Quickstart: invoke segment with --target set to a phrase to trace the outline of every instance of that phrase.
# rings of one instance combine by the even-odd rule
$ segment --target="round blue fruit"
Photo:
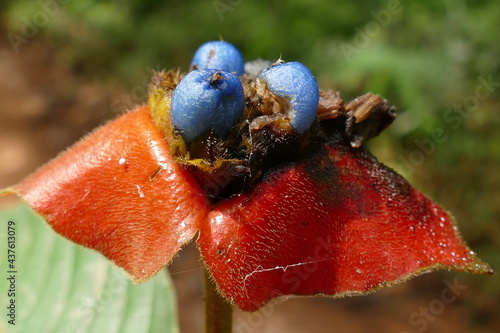
[[[197,68],[202,69],[204,68],[222,70],[233,73],[240,77],[244,72],[244,60],[242,55],[234,45],[225,41],[210,41],[199,47],[195,53],[191,63],[191,68]]]
[[[173,93],[170,112],[172,123],[174,128],[181,132],[182,136],[186,142],[190,142],[210,129],[214,130],[217,136],[221,138],[226,138],[232,128],[243,113],[244,105],[244,92],[239,78],[232,73],[220,70],[210,69],[200,69],[192,71],[185,76],[178,85]]]
[[[259,77],[265,82],[272,93],[278,96],[287,98],[290,102],[291,108],[288,113],[291,125],[300,135],[310,128],[315,119],[319,100],[319,89],[315,78],[308,68],[299,62],[280,62],[262,71]]]

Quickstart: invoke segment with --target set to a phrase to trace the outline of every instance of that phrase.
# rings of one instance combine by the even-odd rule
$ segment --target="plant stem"
[[[209,274],[205,268],[204,276],[205,280],[205,333],[231,333],[232,329],[232,305],[224,299],[217,291],[215,285],[211,279]]]

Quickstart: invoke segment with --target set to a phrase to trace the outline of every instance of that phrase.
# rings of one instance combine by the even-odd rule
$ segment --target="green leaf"
[[[27,206],[23,205],[12,210],[0,211],[0,309],[0,332],[15,333],[115,333],[131,333],[178,332],[176,301],[171,281],[168,275],[162,272],[145,284],[133,285],[125,273],[99,254],[95,252],[72,243],[53,232],[40,217],[31,212]],[[9,324],[8,307],[11,303],[11,299],[15,299],[15,325]],[[15,297],[8,297],[11,284],[8,279],[11,275],[15,275]],[[9,244],[15,253],[15,261],[9,262],[8,257]]]

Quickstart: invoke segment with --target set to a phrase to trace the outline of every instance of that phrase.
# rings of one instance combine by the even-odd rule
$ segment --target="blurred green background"
[[[225,0],[193,1],[55,1],[39,0],[11,1],[3,0],[1,4],[3,39],[1,50],[39,69],[46,66],[64,72],[45,82],[44,71],[36,78],[35,91],[50,92],[57,101],[60,91],[69,105],[78,104],[72,97],[83,87],[94,86],[92,93],[107,96],[94,110],[77,109],[81,112],[95,112],[96,117],[86,116],[85,121],[60,121],[68,116],[62,111],[47,110],[28,119],[30,133],[51,122],[61,126],[70,124],[71,133],[53,139],[57,144],[47,144],[48,158],[99,123],[128,107],[144,102],[146,84],[152,69],[173,68],[187,69],[194,51],[203,42],[222,38],[236,45],[248,61],[257,58],[295,60],[304,63],[315,74],[322,89],[336,89],[347,100],[369,91],[382,95],[401,112],[400,116],[390,128],[370,143],[371,150],[379,159],[404,175],[415,186],[453,212],[469,245],[496,270],[500,270],[500,116],[500,2],[493,0],[381,1],[377,0],[335,1],[321,0],[280,2],[276,1]],[[498,326],[500,284],[498,277],[480,277],[462,274],[459,281],[474,286],[474,293],[468,297],[471,325],[479,330]],[[416,283],[413,292],[436,281],[434,292],[440,288],[440,281],[454,274],[440,273]],[[41,63],[35,62],[41,53],[51,61]],[[23,125],[20,119],[14,117],[18,127]],[[64,111],[65,104],[54,104]],[[21,175],[16,174],[9,179],[17,180]]]

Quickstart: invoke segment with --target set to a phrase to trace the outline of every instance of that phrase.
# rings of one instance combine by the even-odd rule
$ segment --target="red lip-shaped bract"
[[[291,294],[301,295],[324,294],[341,296],[360,294],[436,268],[456,269],[479,273],[489,271],[488,267],[479,261],[461,241],[453,222],[445,211],[413,188],[400,176],[381,164],[367,151],[340,146],[325,148],[322,152],[308,160],[275,173],[257,187],[253,193],[230,200],[213,210],[209,215],[210,223],[204,225],[199,241],[205,261],[222,291],[243,310],[255,310],[274,296]]]
[[[209,212],[207,202],[192,176],[173,161],[165,141],[151,121],[146,106],[126,114],[94,132],[19,184],[14,187],[33,210],[45,218],[55,231],[75,242],[100,252],[124,269],[138,282],[145,281],[166,265],[185,243],[192,239]]]
[[[291,294],[302,295],[320,294],[345,295],[365,293],[436,268],[454,269],[478,273],[491,273],[489,266],[479,260],[461,240],[452,218],[440,207],[414,189],[400,176],[381,164],[363,148],[353,148],[347,144],[328,144],[305,160],[283,165],[268,172],[252,191],[238,195],[212,205],[193,176],[173,160],[167,142],[153,123],[147,107],[141,107],[122,116],[97,130],[10,190],[17,193],[60,234],[77,243],[99,251],[129,273],[137,283],[147,280],[169,262],[182,246],[200,232],[198,243],[206,265],[223,295],[243,310],[254,311],[276,296]]]

